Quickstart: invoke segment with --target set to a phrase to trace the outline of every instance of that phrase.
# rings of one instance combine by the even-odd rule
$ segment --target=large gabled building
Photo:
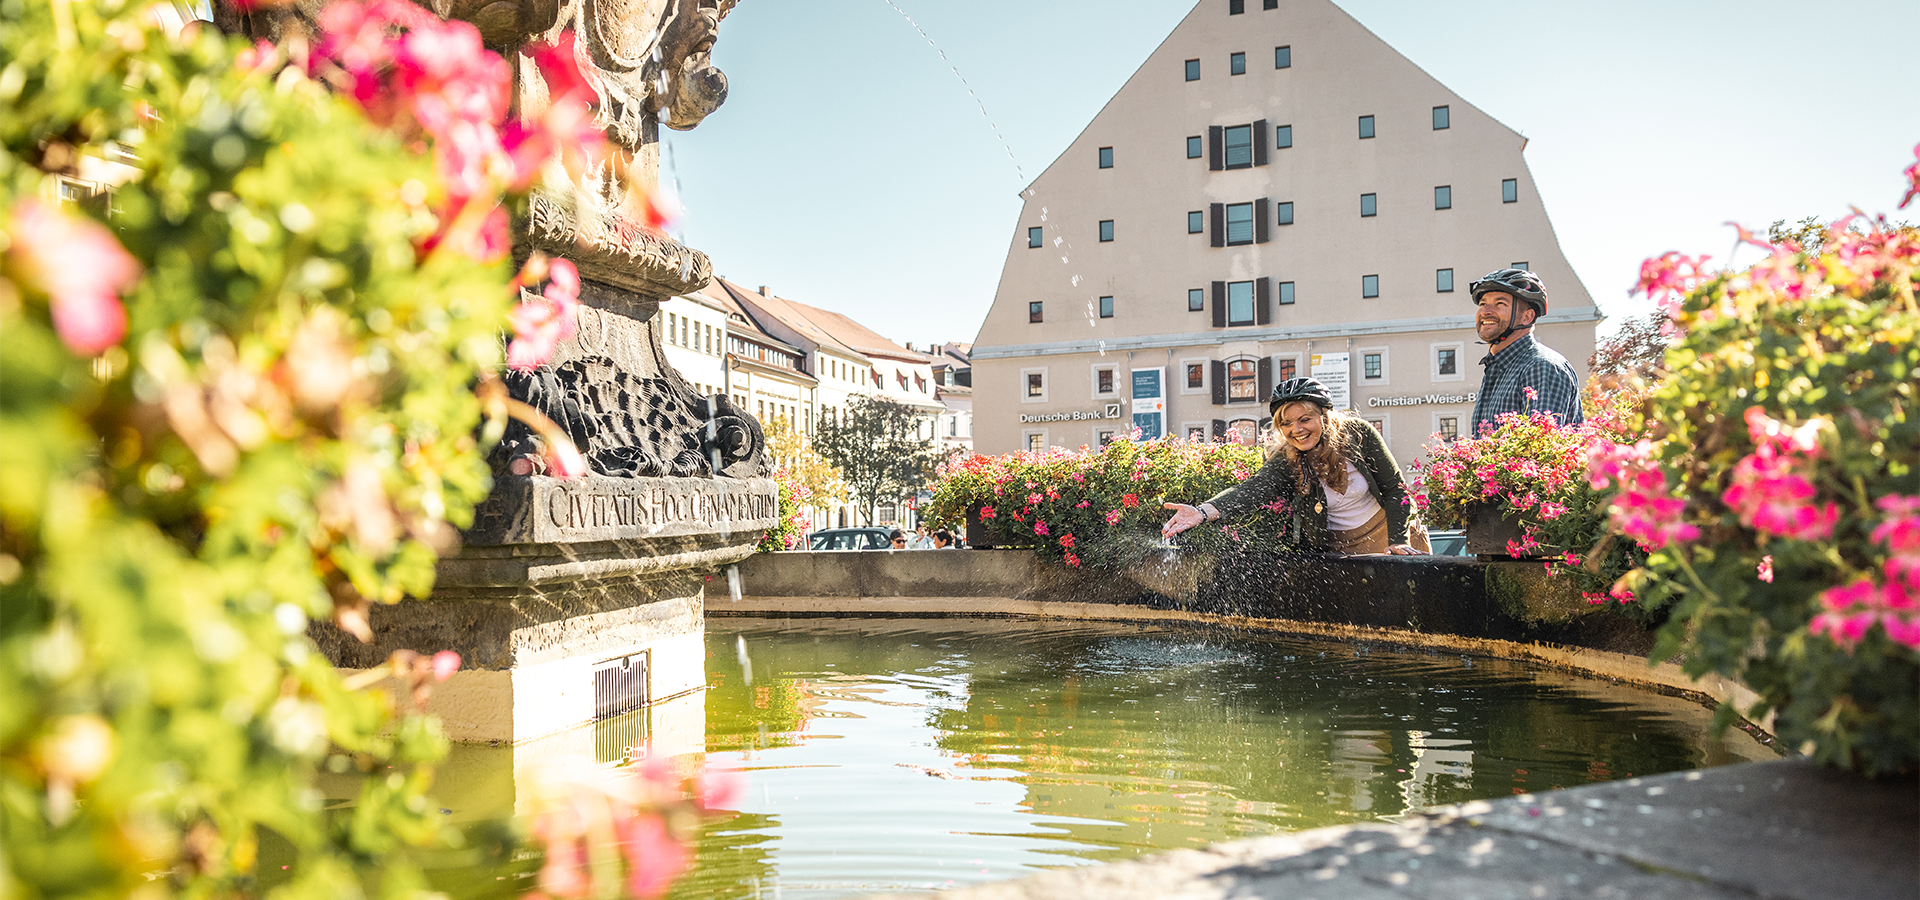
[[[1533,269],[1550,289],[1551,313],[1534,332],[1584,373],[1600,312],[1564,257],[1523,158],[1525,138],[1460,98],[1327,0],[1201,0],[1066,150],[1021,194],[1024,202],[995,299],[973,348],[976,448],[983,452],[1099,443],[1133,429],[1211,439],[1256,436],[1266,417],[1265,397],[1275,381],[1295,374],[1320,376],[1381,431],[1403,464],[1417,457],[1431,434],[1465,431],[1481,373],[1468,284],[1481,274],[1513,264]]]

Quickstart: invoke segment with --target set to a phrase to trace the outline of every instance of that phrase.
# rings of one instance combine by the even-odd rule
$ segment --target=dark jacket
[[[1313,477],[1307,494],[1298,493],[1299,473],[1283,452],[1276,453],[1249,479],[1216,495],[1208,501],[1225,517],[1263,506],[1278,498],[1288,503],[1293,522],[1285,540],[1302,550],[1327,550],[1330,546],[1327,522],[1325,487]],[[1406,489],[1396,461],[1378,433],[1363,421],[1350,421],[1345,424],[1346,449],[1344,454],[1366,480],[1371,494],[1380,505],[1386,516],[1390,544],[1407,544],[1409,511]]]

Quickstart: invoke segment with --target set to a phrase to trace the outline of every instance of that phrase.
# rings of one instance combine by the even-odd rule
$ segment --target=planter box
[[[981,518],[979,507],[975,506],[968,510],[965,528],[965,541],[968,549],[993,549],[995,545],[994,540]]]
[[[1531,553],[1515,556],[1508,551],[1509,540],[1518,544],[1523,538],[1522,522],[1527,521],[1537,525],[1539,521],[1532,517],[1503,512],[1501,507],[1496,505],[1476,505],[1472,509],[1465,531],[1466,541],[1465,553],[1473,555],[1531,559],[1557,555],[1558,550],[1542,545]]]

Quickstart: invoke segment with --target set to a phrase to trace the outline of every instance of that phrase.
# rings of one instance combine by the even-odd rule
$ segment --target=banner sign
[[[1163,367],[1133,369],[1131,373],[1132,387],[1132,417],[1134,427],[1140,430],[1140,440],[1154,440],[1164,435],[1166,406],[1164,386],[1165,382]]]
[[[1350,352],[1343,351],[1336,353],[1324,353],[1311,355],[1310,376],[1319,381],[1326,387],[1333,401],[1333,408],[1338,409],[1350,408]]]

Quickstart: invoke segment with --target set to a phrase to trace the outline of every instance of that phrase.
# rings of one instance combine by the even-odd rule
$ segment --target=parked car
[[[815,532],[809,537],[808,550],[847,550],[890,549],[889,537],[890,529],[874,527],[830,528]]]
[[[1464,531],[1460,530],[1440,530],[1429,532],[1429,539],[1432,546],[1432,554],[1438,556],[1458,556],[1465,555],[1466,539]]]

